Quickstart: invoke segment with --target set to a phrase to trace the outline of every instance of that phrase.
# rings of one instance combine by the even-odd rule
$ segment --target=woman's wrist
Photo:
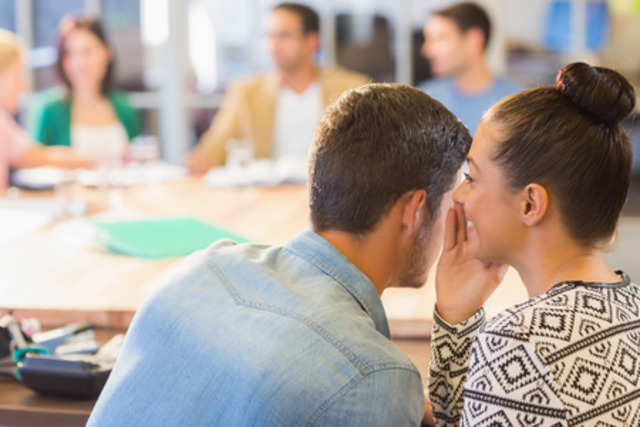
[[[453,308],[449,309],[439,306],[436,301],[435,311],[439,318],[448,324],[453,326],[461,323],[473,317],[478,311],[482,309],[482,306],[475,308],[471,308],[469,307],[461,309],[462,308]]]

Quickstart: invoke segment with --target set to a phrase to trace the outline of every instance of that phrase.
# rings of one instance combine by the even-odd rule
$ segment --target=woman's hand
[[[188,153],[184,160],[184,165],[189,169],[192,174],[199,175],[205,174],[206,172],[214,166],[213,162],[203,153],[197,150]]]
[[[466,219],[462,205],[457,202],[454,207],[447,213],[443,251],[438,264],[436,275],[436,311],[441,318],[451,324],[457,324],[469,318],[480,309],[502,280],[509,266],[497,263],[486,263],[473,258],[469,253],[466,229]]]
[[[28,146],[19,158],[12,163],[12,166],[18,168],[27,168],[45,166],[51,166],[68,169],[75,169],[79,168],[90,169],[95,167],[96,163],[94,159],[76,154],[72,148],[64,146],[55,146],[47,147],[36,144]]]

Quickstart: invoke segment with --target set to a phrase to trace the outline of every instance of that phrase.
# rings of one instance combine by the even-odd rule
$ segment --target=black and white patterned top
[[[485,324],[483,309],[459,325],[449,325],[436,315],[433,328],[429,387],[430,399],[437,425],[489,426],[640,426],[640,288],[621,272],[624,281],[614,284],[568,282],[557,285],[544,294],[504,311]]]

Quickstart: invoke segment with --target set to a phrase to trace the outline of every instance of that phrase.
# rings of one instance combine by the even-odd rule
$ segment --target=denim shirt
[[[203,252],[192,255],[138,311],[129,329],[121,355],[90,417],[89,425],[199,425],[246,426],[262,425],[391,426],[419,425],[424,409],[424,394],[419,372],[405,354],[389,340],[389,330],[383,306],[373,283],[331,244],[315,233],[307,231],[280,247],[219,241]]]

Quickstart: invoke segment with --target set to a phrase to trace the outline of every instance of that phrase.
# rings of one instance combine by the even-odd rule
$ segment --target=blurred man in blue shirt
[[[523,90],[521,86],[503,77],[493,75],[487,65],[485,55],[491,34],[491,25],[487,12],[475,3],[461,3],[434,12],[424,27],[425,42],[422,49],[423,55],[429,60],[432,72],[437,78],[420,83],[419,87],[434,98],[441,102],[458,117],[469,129],[473,136],[485,111],[492,105],[504,97]]]
[[[446,108],[415,88],[397,84],[375,84],[345,93],[325,114],[314,139],[310,169],[310,204],[312,231],[306,231],[281,246],[238,244],[225,240],[189,257],[180,271],[174,275],[136,312],[120,357],[91,415],[88,425],[210,425],[233,426],[277,425],[368,426],[416,426],[421,422],[425,403],[419,371],[402,351],[390,341],[389,330],[380,295],[389,286],[419,287],[425,283],[428,271],[440,252],[446,214],[452,204],[451,189],[460,178],[460,168],[472,141],[466,129]]]

